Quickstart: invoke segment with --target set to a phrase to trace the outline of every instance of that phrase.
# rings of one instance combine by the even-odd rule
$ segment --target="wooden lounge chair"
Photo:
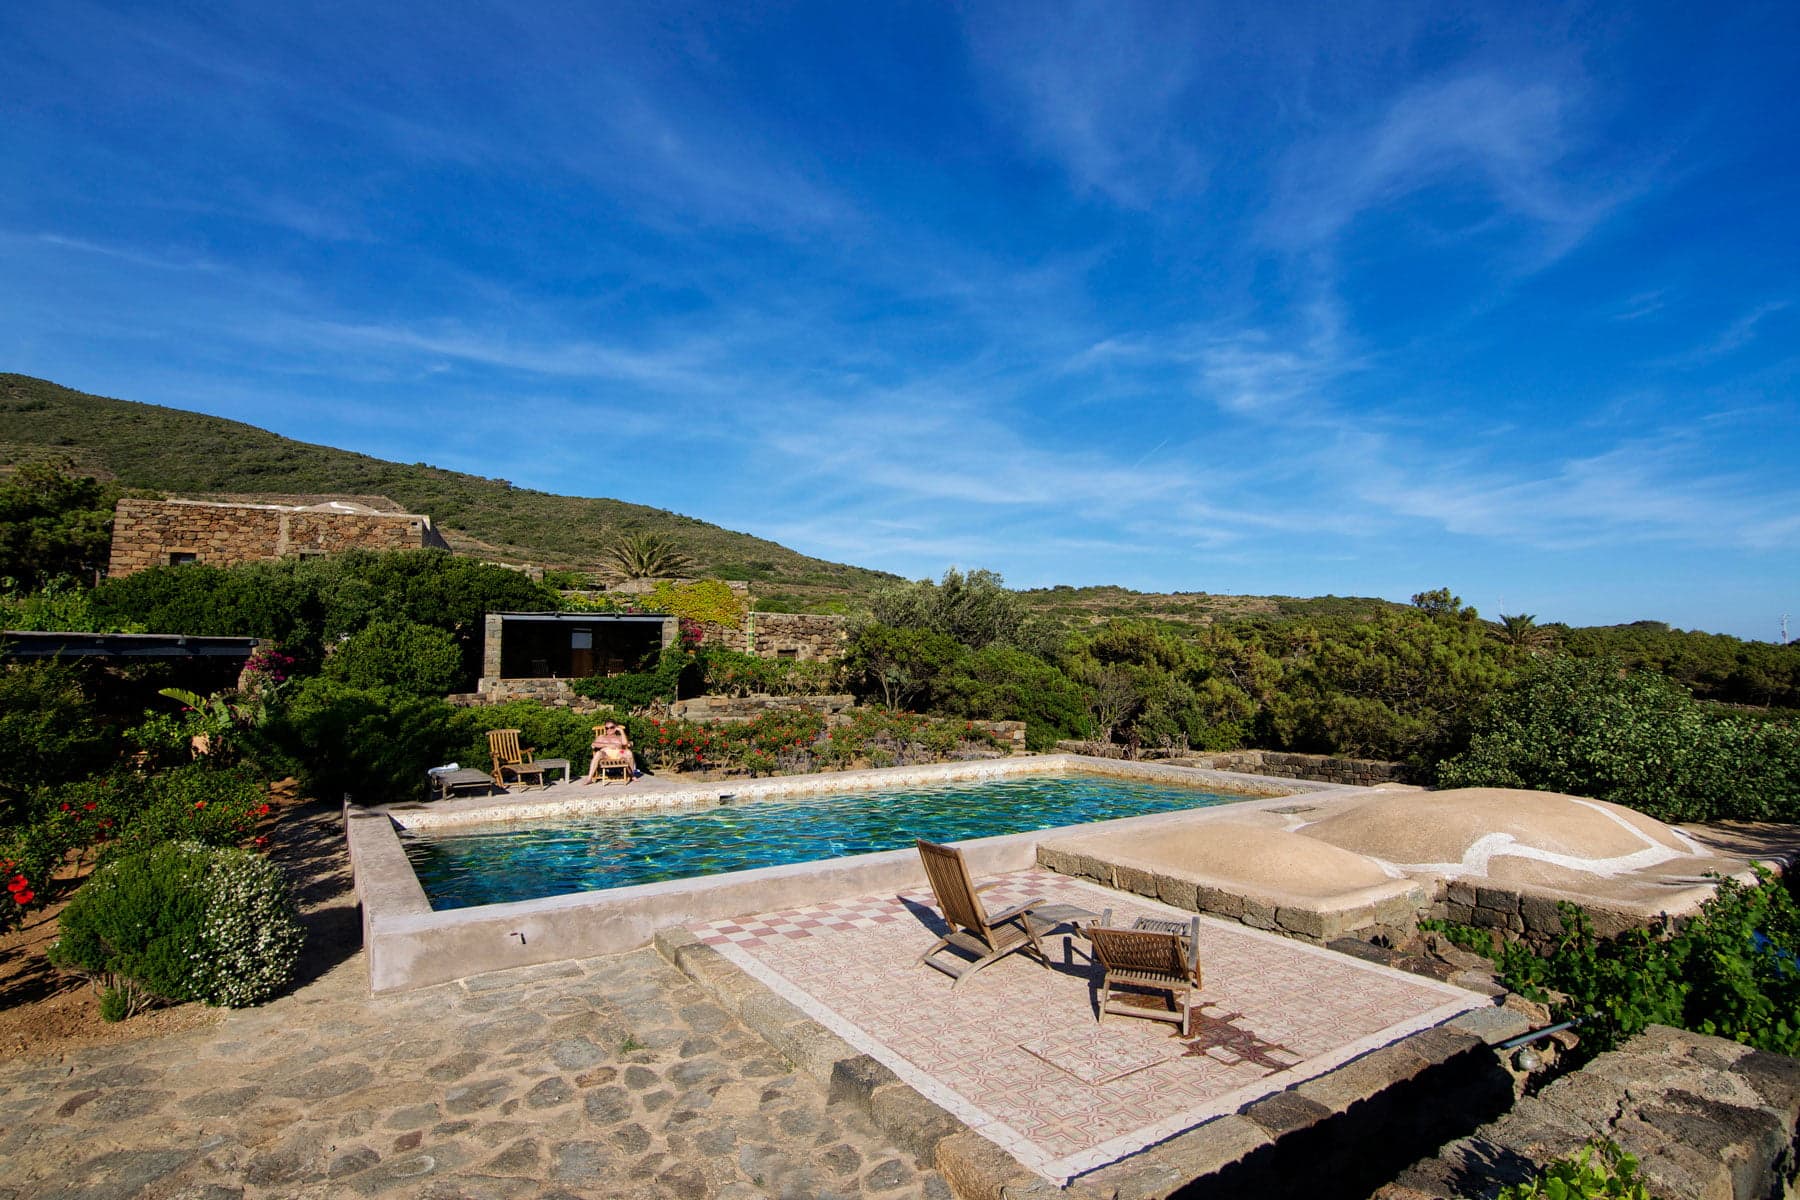
[[[534,748],[519,746],[520,731],[516,729],[490,730],[487,735],[492,759],[492,776],[504,788],[510,775],[514,781],[522,783],[528,779],[534,779],[539,786],[545,783],[545,765],[534,760]]]
[[[918,840],[917,846],[933,892],[949,931],[918,958],[917,963],[926,964],[954,978],[953,992],[984,967],[1015,950],[1023,950],[1037,958],[1048,969],[1050,964],[1029,917],[1034,907],[1046,903],[1039,898],[989,916],[977,893],[992,885],[975,886],[960,849]],[[951,956],[949,962],[933,956],[952,950],[975,956],[973,963]]]
[[[1112,928],[1110,908],[1099,923],[1086,928],[1094,958],[1104,971],[1098,1018],[1102,1023],[1107,1013],[1168,1021],[1177,1025],[1180,1036],[1187,1036],[1191,997],[1203,985],[1198,953],[1199,917],[1192,918],[1184,930],[1178,922],[1141,920],[1130,929]],[[1138,991],[1166,992],[1171,1012],[1113,998],[1113,989],[1122,987]]]

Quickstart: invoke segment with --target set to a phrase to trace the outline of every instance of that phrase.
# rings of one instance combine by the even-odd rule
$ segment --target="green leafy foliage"
[[[864,690],[879,696],[888,709],[902,709],[927,698],[938,677],[957,660],[962,648],[950,635],[919,628],[902,628],[879,623],[862,625],[853,635],[843,660],[847,671]]]
[[[1282,748],[1392,760],[1434,761],[1466,740],[1469,722],[1491,694],[1511,683],[1509,651],[1489,637],[1484,626],[1447,591],[1420,594],[1418,610],[1385,613],[1371,622],[1352,625],[1316,639],[1285,674],[1282,687],[1268,707],[1269,726]]]
[[[1617,660],[1630,670],[1653,673],[1675,680],[1700,699],[1739,705],[1800,709],[1800,642],[1781,644],[1744,640],[1730,636],[1672,629],[1662,622],[1644,621],[1627,625],[1581,628],[1553,627],[1561,650],[1575,657]]]
[[[650,670],[624,673],[612,676],[595,676],[570,681],[570,688],[578,694],[622,709],[638,709],[672,701],[685,695],[693,695],[700,692],[704,669],[703,661],[691,645],[679,644],[660,650]]]
[[[1025,720],[1028,749],[1046,750],[1061,738],[1084,736],[1089,726],[1081,688],[1054,665],[1025,651],[1003,644],[995,644],[961,655],[934,680],[933,707],[946,715],[987,720]]]
[[[23,631],[111,632],[144,632],[129,622],[122,624],[103,620],[93,609],[90,590],[65,577],[46,581],[35,590],[16,590],[0,593],[0,629]]]
[[[18,820],[25,800],[39,787],[70,780],[110,766],[118,742],[113,731],[100,722],[76,669],[47,662],[27,662],[0,666],[0,829]]]
[[[1626,805],[1666,821],[1730,819],[1800,820],[1800,729],[1789,723],[1744,720],[1712,711],[1695,702],[1680,685],[1663,677],[1628,670],[1617,660],[1556,658],[1535,664],[1518,690],[1498,696],[1476,722],[1467,751],[1438,766],[1441,785],[1518,787],[1582,795]]]
[[[423,792],[427,768],[448,762],[461,740],[453,723],[458,712],[440,698],[412,695],[380,688],[356,688],[332,679],[317,676],[301,680],[271,713],[266,724],[254,733],[253,757],[268,775],[295,774],[311,795],[334,798],[347,793],[371,804],[412,798]]]
[[[285,879],[274,865],[246,851],[205,846],[194,842],[167,842],[101,867],[68,905],[60,917],[61,938],[50,948],[50,960],[58,966],[113,980],[169,1001],[193,1000],[236,1007],[263,1002],[291,981],[303,938]]]
[[[480,648],[487,612],[549,610],[558,606],[555,594],[520,573],[433,549],[378,553],[357,551],[220,568],[198,565],[155,568],[101,584],[93,594],[94,611],[104,620],[135,623],[153,632],[269,638],[315,662],[327,644],[377,622],[400,621],[432,627],[454,637],[464,657],[459,682],[471,682],[480,668]]]
[[[68,576],[91,580],[108,562],[112,514],[121,490],[74,471],[68,460],[27,462],[0,480],[0,579],[11,581],[7,586],[30,590]]]
[[[1503,983],[1531,999],[1552,1001],[1559,1019],[1582,1018],[1583,1045],[1596,1051],[1610,1048],[1655,1022],[1731,1039],[1781,1054],[1800,1052],[1800,912],[1786,886],[1764,873],[1754,887],[1724,878],[1715,896],[1680,928],[1666,921],[1650,929],[1632,929],[1610,940],[1597,940],[1584,913],[1572,905],[1561,905],[1563,936],[1542,956],[1517,942],[1504,946],[1499,964]]]
[[[1650,1200],[1649,1192],[1639,1173],[1638,1160],[1609,1140],[1596,1138],[1573,1155],[1553,1160],[1532,1182],[1505,1186],[1499,1194],[1499,1200]]]
[[[376,620],[348,637],[327,657],[322,674],[352,688],[387,688],[413,696],[443,696],[454,687],[462,671],[462,654],[452,634],[440,629],[406,620]]]

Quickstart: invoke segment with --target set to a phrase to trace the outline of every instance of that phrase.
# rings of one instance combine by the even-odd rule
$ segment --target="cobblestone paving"
[[[649,949],[631,954],[503,972],[410,993],[370,998],[360,956],[350,957],[298,991],[261,1009],[238,1011],[206,1029],[0,1064],[0,1199],[199,1200],[387,1196],[458,1198],[666,1197],[747,1200],[763,1197],[950,1197],[940,1176],[919,1169],[848,1106],[827,1107],[821,1090]]]

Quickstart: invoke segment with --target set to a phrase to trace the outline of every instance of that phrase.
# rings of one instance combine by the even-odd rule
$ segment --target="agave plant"
[[[619,535],[604,551],[606,559],[627,579],[646,578],[665,578],[687,574],[694,569],[694,562],[670,540],[658,534],[645,532]]]

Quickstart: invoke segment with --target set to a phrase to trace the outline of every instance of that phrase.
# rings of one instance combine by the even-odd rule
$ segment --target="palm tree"
[[[1495,633],[1502,642],[1512,647],[1534,653],[1547,647],[1554,635],[1551,631],[1536,625],[1534,614],[1501,615]]]
[[[604,556],[625,579],[675,577],[691,572],[694,568],[693,560],[668,539],[655,533],[639,532],[618,535],[605,549]]]

